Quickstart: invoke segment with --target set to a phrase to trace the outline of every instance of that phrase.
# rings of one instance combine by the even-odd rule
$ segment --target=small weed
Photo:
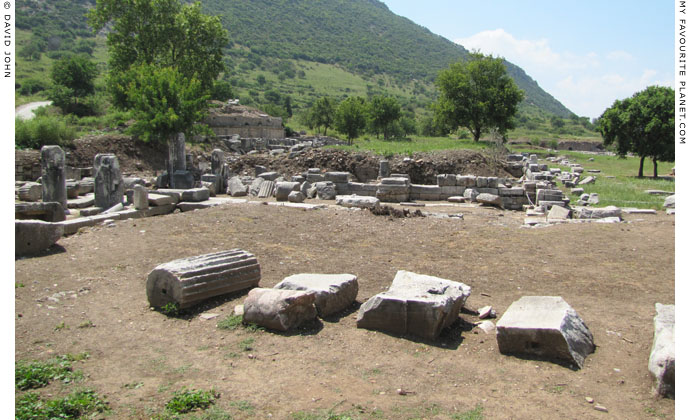
[[[213,390],[208,391],[183,389],[183,390],[176,392],[166,405],[166,408],[169,412],[181,414],[193,411],[197,409],[206,409],[215,403],[215,401],[219,396],[219,394]]]
[[[55,326],[54,329],[55,331],[59,331],[65,329],[69,329],[69,326],[63,321]]]
[[[238,353],[234,352],[230,352],[226,354],[225,353],[224,358],[237,358],[241,355]]]
[[[179,304],[175,302],[168,302],[168,303],[161,307],[161,312],[166,315],[169,316],[176,316],[180,314]]]
[[[650,416],[663,419],[666,418],[666,415],[661,413],[658,413],[655,408],[651,407],[646,407],[644,410],[644,412]]]
[[[198,347],[197,346],[197,351],[204,351],[209,349],[211,347],[208,345],[203,345]]]
[[[15,410],[15,419],[45,420],[54,419],[71,419],[84,418],[88,415],[99,413],[107,412],[107,403],[98,396],[94,391],[88,390],[80,390],[72,393],[63,399],[41,400],[38,394],[30,392],[16,399]]]
[[[237,328],[242,325],[242,319],[243,319],[242,315],[230,315],[223,320],[222,320],[217,323],[217,328],[229,330],[233,330]]]
[[[255,408],[250,402],[245,400],[240,400],[242,401],[233,401],[229,403],[229,405],[236,408],[241,411],[245,412],[248,414],[252,414],[255,409]]]
[[[250,337],[240,342],[239,345],[242,351],[249,351],[253,350],[253,347],[254,339]]]
[[[183,374],[191,368],[192,366],[191,364],[187,364],[174,369],[173,368],[173,372],[180,374]]]
[[[18,288],[22,288],[26,286],[21,282],[17,283],[15,283],[15,289]]]
[[[461,413],[452,414],[451,419],[454,420],[484,420],[483,412],[483,408],[481,405],[477,405],[475,408]]]
[[[126,389],[137,389],[143,386],[144,385],[143,382],[134,382],[132,383],[128,383],[123,385],[122,387]]]
[[[565,389],[564,386],[560,385],[556,385],[546,388],[546,391],[555,394],[561,394],[564,390]]]
[[[84,322],[83,322],[77,326],[81,329],[84,328],[92,328],[96,326],[91,322],[93,321],[88,320]]]
[[[293,420],[355,420],[356,418],[346,413],[336,414],[331,410],[315,413],[309,413],[301,411],[290,414]]]
[[[65,355],[46,362],[37,361],[29,362],[17,362],[15,365],[15,385],[17,389],[22,390],[33,389],[43,387],[47,385],[52,381],[58,381],[69,382],[82,378],[81,372],[72,370],[71,362],[75,360],[72,355]]]

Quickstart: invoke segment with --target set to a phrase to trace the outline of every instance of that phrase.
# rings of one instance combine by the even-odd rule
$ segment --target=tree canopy
[[[335,129],[346,135],[348,139],[348,143],[351,144],[353,139],[359,136],[360,132],[366,127],[367,121],[367,116],[365,100],[360,97],[349,97],[340,103],[336,110],[335,121]]]
[[[49,99],[65,113],[72,113],[78,115],[84,115],[88,113],[88,109],[80,100],[94,94],[95,90],[94,80],[98,74],[98,69],[96,64],[90,61],[86,55],[74,55],[55,61],[51,70],[51,77],[53,85],[48,94]]]
[[[658,177],[657,168],[657,161],[675,161],[674,126],[674,90],[668,87],[650,86],[644,90],[636,93],[630,98],[615,101],[611,107],[607,108],[598,121],[598,129],[603,137],[605,145],[613,145],[618,155],[624,158],[629,152],[634,153],[640,157],[638,176],[643,177],[644,161],[646,157],[650,157],[654,164],[654,177]]]
[[[524,97],[524,92],[520,90],[512,79],[508,76],[503,60],[478,53],[471,53],[467,61],[453,64],[448,68],[440,72],[439,76],[436,82],[440,92],[440,97],[434,108],[436,117],[440,124],[449,126],[452,130],[462,126],[469,128],[474,137],[477,142],[483,133],[494,128],[504,137],[507,130],[514,128],[514,117],[517,112],[517,107]]]
[[[369,107],[370,121],[372,129],[377,135],[382,132],[384,135],[384,139],[388,139],[392,133],[393,123],[399,119],[401,114],[401,109],[399,104],[395,98],[383,96],[376,96],[369,102]]]
[[[223,49],[228,43],[227,31],[223,27],[218,17],[203,14],[199,3],[182,5],[179,0],[97,0],[96,6],[88,13],[89,22],[96,31],[108,26],[107,44],[110,52],[109,63],[111,74],[125,73],[130,67],[140,64],[154,64],[161,67],[172,67],[188,79],[196,78],[204,89],[210,89],[223,68]]]

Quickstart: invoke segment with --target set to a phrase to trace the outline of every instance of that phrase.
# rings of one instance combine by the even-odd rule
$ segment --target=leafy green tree
[[[327,135],[327,129],[333,126],[335,119],[335,106],[333,100],[327,97],[319,98],[311,109],[311,119],[314,127],[324,127],[324,135]]]
[[[469,54],[467,62],[459,62],[440,72],[436,83],[440,92],[440,97],[434,108],[436,117],[441,124],[450,126],[452,131],[460,126],[465,126],[472,132],[475,142],[479,140],[482,133],[495,128],[504,137],[508,129],[514,128],[514,122],[513,118],[517,112],[517,106],[524,99],[524,94],[508,75],[502,59],[486,56],[476,52]]]
[[[51,78],[54,86],[48,91],[48,98],[65,113],[72,113],[78,115],[85,115],[89,112],[88,107],[84,106],[83,99],[93,95],[95,91],[95,79],[98,74],[98,69],[96,64],[92,62],[84,55],[74,55],[55,61],[51,70]]]
[[[392,133],[392,124],[399,119],[401,114],[401,109],[399,104],[394,97],[376,96],[372,98],[369,104],[369,112],[371,127],[377,136],[382,132],[386,141]]]
[[[222,101],[226,101],[234,97],[234,92],[231,84],[226,81],[222,80],[218,80],[213,83],[213,87],[211,91],[211,99]]]
[[[189,80],[196,79],[204,90],[211,90],[214,81],[223,69],[223,48],[228,44],[228,36],[218,17],[203,14],[199,3],[182,5],[179,0],[97,0],[96,6],[88,12],[89,22],[96,32],[108,26],[107,44],[110,52],[109,63],[111,73],[116,79],[131,67],[141,64],[155,64],[160,67],[172,67]],[[116,100],[127,96],[120,92],[113,92]],[[122,107],[128,104],[116,103]]]
[[[650,86],[643,91],[635,93],[632,97],[622,100],[616,100],[612,106],[606,109],[597,122],[597,129],[602,134],[605,145],[614,145],[619,156],[624,157],[630,152],[637,154],[640,158],[638,177],[643,177],[644,161],[647,157],[652,159],[654,166],[654,178],[658,176],[657,165],[658,161],[675,161],[675,154],[674,133],[675,129],[674,110],[674,90],[668,87]]]
[[[335,129],[346,135],[348,139],[348,144],[352,144],[353,139],[359,136],[360,132],[366,127],[367,121],[367,113],[365,99],[358,97],[349,97],[340,103],[336,111],[335,118]]]
[[[292,103],[291,98],[289,95],[285,97],[284,103],[284,107],[287,117],[290,118],[293,116]]]
[[[550,123],[553,128],[559,129],[564,127],[565,125],[565,121],[561,118],[557,116],[554,115],[550,117]]]

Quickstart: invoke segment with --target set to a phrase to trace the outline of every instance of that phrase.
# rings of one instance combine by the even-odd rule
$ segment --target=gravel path
[[[35,116],[34,113],[35,110],[41,107],[50,105],[53,102],[49,101],[41,101],[39,102],[33,102],[25,104],[20,106],[15,109],[15,118],[27,119],[31,119]]]

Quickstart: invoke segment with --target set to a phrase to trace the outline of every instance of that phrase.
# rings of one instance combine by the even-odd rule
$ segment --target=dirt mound
[[[228,156],[227,160],[231,170],[235,173],[253,175],[255,166],[260,165],[288,176],[304,172],[310,168],[321,168],[321,170],[351,172],[360,183],[378,178],[380,156],[370,152],[355,152],[325,148],[308,150],[290,159],[287,154],[272,156],[266,153]],[[91,167],[96,153],[114,153],[118,158],[123,173],[128,175],[151,176],[164,170],[168,147],[164,144],[146,144],[126,135],[120,134],[106,134],[78,139],[65,149],[67,164],[74,167]],[[448,173],[506,177],[511,176],[505,169],[505,163],[494,157],[475,151],[461,150],[417,153],[410,156],[397,155],[389,158],[392,173],[403,173],[409,175],[413,183],[424,184],[436,184],[436,175]],[[188,153],[194,156],[194,162],[204,161],[211,162],[211,149],[220,148],[221,144],[206,143],[200,144],[188,145]],[[15,152],[16,163],[29,167],[33,164],[41,162],[39,151],[24,150]]]

